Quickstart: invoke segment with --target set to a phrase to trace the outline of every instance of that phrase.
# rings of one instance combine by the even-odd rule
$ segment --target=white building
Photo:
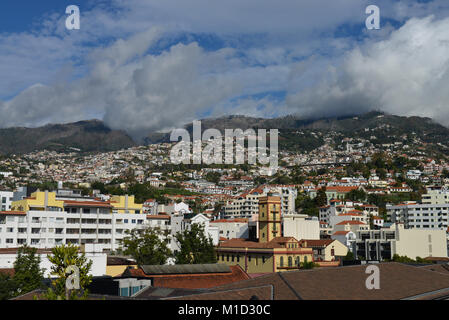
[[[397,254],[401,256],[406,256],[412,259],[416,259],[416,257],[426,258],[427,257],[448,257],[447,251],[446,230],[433,230],[405,229],[402,224],[394,224],[389,228],[384,228],[380,230],[362,230],[355,232],[357,240],[353,244],[353,252],[356,256],[360,256],[368,260],[379,260],[392,259],[393,255]]]
[[[314,217],[310,217],[306,215],[300,214],[287,214],[283,216],[282,215],[283,235],[285,237],[294,237],[298,240],[306,239],[313,240],[320,240],[320,226],[318,218]]]
[[[157,207],[157,212],[159,213],[172,214],[178,214],[176,213],[183,214],[188,214],[192,213],[192,212],[187,204],[183,202],[177,203],[174,202],[168,205],[160,204]]]
[[[449,204],[449,190],[445,189],[442,189],[438,190],[427,190],[427,194],[423,194],[422,197],[422,203],[425,204]]]
[[[58,245],[71,243],[76,245],[87,244],[102,244],[104,250],[110,250],[115,251],[121,247],[121,240],[126,236],[125,231],[137,228],[143,228],[148,225],[146,215],[132,214],[106,213],[84,213],[82,208],[71,207],[70,212],[62,211],[29,211],[25,213],[21,212],[0,212],[0,248],[13,248],[27,245],[38,248],[51,248]]]
[[[211,225],[218,227],[219,233],[219,238],[233,239],[238,238],[245,239],[249,239],[249,230],[248,219],[219,219],[221,220],[210,221]]]
[[[219,242],[219,231],[218,226],[211,225],[210,223],[210,219],[205,216],[202,214],[197,214],[197,215],[190,219],[190,224],[199,224],[204,226],[204,228],[205,234],[210,236],[214,245],[217,246]]]
[[[449,208],[449,204],[418,204],[414,204],[390,205],[386,207],[388,216],[392,222],[403,223],[406,228],[431,229],[442,229],[447,230],[449,225],[448,220]]]
[[[14,193],[10,191],[0,191],[0,211],[7,211],[11,210],[11,204],[13,200]]]
[[[92,266],[89,274],[93,276],[102,276],[106,275],[107,258],[107,254],[96,250],[101,250],[101,248],[96,248],[91,245],[86,245],[81,251],[85,253],[86,258],[92,262]],[[10,249],[0,249],[0,269],[7,269],[14,268],[14,262],[16,261],[18,254],[18,248],[12,248]],[[49,261],[47,256],[52,253],[50,249],[38,249],[37,255],[39,256],[41,261],[40,266],[41,269],[44,269],[44,278],[51,277],[50,273],[51,271],[52,263]]]

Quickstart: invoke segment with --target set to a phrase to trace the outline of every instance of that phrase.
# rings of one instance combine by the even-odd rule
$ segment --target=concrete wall
[[[89,274],[93,276],[102,276],[106,275],[107,254],[103,253],[86,253],[86,259],[93,261],[92,265],[91,270]],[[17,254],[0,254],[0,269],[5,268],[14,268],[14,263],[17,257]],[[51,276],[50,273],[52,265],[48,259],[46,254],[39,254],[41,261],[40,267],[45,269],[44,278]]]
[[[434,257],[447,257],[447,243],[445,230],[430,230],[404,229],[402,225],[398,225],[397,231],[398,240],[397,240],[393,250],[393,254],[395,253],[402,256],[404,255],[415,260],[417,256],[423,258],[431,256]]]
[[[293,215],[287,215],[283,216],[283,235],[286,237],[293,237],[299,240],[303,239],[320,240],[319,220],[306,220],[307,215],[303,215],[295,214]]]

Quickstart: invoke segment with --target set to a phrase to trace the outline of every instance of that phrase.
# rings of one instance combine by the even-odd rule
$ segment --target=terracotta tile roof
[[[338,215],[341,216],[362,216],[362,214],[352,211]]]
[[[153,281],[153,287],[170,288],[187,288],[192,289],[209,288],[234,282],[245,280],[250,278],[246,272],[239,266],[230,266],[230,272],[222,273],[183,274],[166,274],[162,275],[146,274],[144,272],[141,268],[135,269],[129,269],[124,272],[121,277],[151,278]]]
[[[233,219],[221,219],[212,221],[209,223],[247,223],[248,221],[248,219],[246,218],[237,218]]]
[[[335,231],[337,232],[333,233],[333,235],[345,235],[350,232],[348,231]]]
[[[26,215],[26,213],[25,212],[17,211],[0,211],[0,215]]]
[[[149,219],[170,219],[170,215],[164,215],[158,214],[160,215],[147,215],[146,218]]]
[[[306,242],[307,247],[325,247],[337,240],[330,239],[314,240],[310,240],[304,239],[299,242],[303,243]]]
[[[346,193],[351,191],[354,190],[356,190],[360,187],[356,186],[331,186],[326,188],[326,191],[333,191]]]
[[[245,239],[233,239],[223,242],[219,244],[218,248],[261,248],[273,249],[274,248],[285,248],[284,243],[292,239],[297,240],[292,237],[278,237],[273,239],[269,242],[265,242],[253,241]],[[300,250],[300,248],[297,249]]]
[[[353,225],[364,225],[366,224],[360,221],[352,221],[346,220],[348,221],[343,221],[337,224],[338,225],[344,225],[348,224]]]

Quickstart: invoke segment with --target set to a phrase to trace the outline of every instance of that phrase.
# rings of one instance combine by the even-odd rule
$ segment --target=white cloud
[[[395,114],[429,116],[449,126],[449,57],[449,18],[437,21],[433,16],[422,19],[412,19],[397,31],[392,32],[391,36],[385,40],[366,44],[347,53],[339,65],[331,66],[324,74],[318,85],[291,93],[287,99],[287,104],[303,116],[316,116],[358,113],[374,109],[379,109]]]
[[[432,116],[448,123],[448,36],[449,20],[413,19],[397,31],[385,23],[381,32],[367,33],[366,43],[354,49],[357,41],[351,37],[335,39],[332,32],[343,23],[364,23],[364,9],[368,1],[350,0],[340,1],[322,0],[310,2],[283,0],[214,1],[198,0],[185,1],[113,0],[111,8],[103,4],[83,13],[80,33],[64,30],[64,15],[54,15],[44,21],[39,32],[0,35],[0,73],[9,75],[0,79],[0,96],[6,97],[0,104],[0,127],[41,125],[50,122],[69,122],[97,117],[102,118],[113,128],[124,129],[137,138],[149,131],[177,127],[202,115],[243,114],[257,116],[277,116],[295,112],[307,116],[325,116],[379,109],[400,114],[414,114]],[[160,41],[171,43],[174,32],[215,33],[225,44],[223,49],[210,51],[194,42],[173,45],[156,54],[148,54]],[[403,20],[413,15],[422,16],[432,8],[440,17],[448,7],[440,0],[436,0],[427,6],[423,4],[409,5],[402,0],[393,4],[380,1],[382,17],[398,17]],[[284,90],[289,92],[285,102],[266,93]]]

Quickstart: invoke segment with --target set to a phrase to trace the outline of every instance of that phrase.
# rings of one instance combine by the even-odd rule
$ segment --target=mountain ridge
[[[324,132],[336,131],[343,136],[368,139],[375,133],[377,141],[388,141],[400,136],[416,134],[425,142],[434,143],[446,143],[449,139],[449,128],[442,125],[427,117],[411,116],[397,116],[378,111],[373,111],[360,115],[310,119],[306,119],[293,115],[276,118],[262,118],[239,115],[224,116],[217,118],[209,118],[201,120],[202,131],[212,128],[219,129],[223,134],[225,129],[280,129],[280,146],[289,149],[309,151],[323,144],[323,140],[312,133],[313,131]],[[142,143],[136,143],[124,130],[112,130],[102,120],[92,119],[72,123],[58,124],[48,124],[38,128],[16,127],[0,129],[0,154],[21,154],[45,149],[59,151],[72,151],[77,148],[82,152],[100,152],[113,151],[141,145],[145,145],[169,142],[170,133],[150,132]],[[192,123],[183,126],[192,134]],[[298,131],[302,132],[299,136]]]

